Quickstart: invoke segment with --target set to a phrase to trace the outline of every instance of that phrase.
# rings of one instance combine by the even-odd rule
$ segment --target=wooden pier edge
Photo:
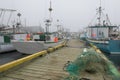
[[[19,66],[19,65],[31,60],[43,55],[47,54],[48,52],[52,52],[60,48],[65,46],[66,45],[66,41],[63,42],[63,43],[56,46],[52,48],[48,48],[47,50],[44,50],[40,52],[38,52],[26,57],[13,61],[0,66],[0,73],[4,72],[8,70],[17,66]]]

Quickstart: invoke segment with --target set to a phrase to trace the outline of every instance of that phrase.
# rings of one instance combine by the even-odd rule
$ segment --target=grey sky
[[[53,23],[52,30],[53,28],[55,31],[55,27],[57,23],[56,20],[58,19],[60,20],[60,24],[64,26],[62,27],[69,28],[70,28],[71,31],[78,31],[83,28],[86,27],[93,18],[96,13],[96,9],[99,5],[100,4],[99,1],[101,0],[51,0],[52,2],[53,11],[52,14],[53,19]],[[21,18],[24,23],[25,18],[26,20],[27,25],[37,25],[41,24],[43,28],[44,26],[45,28],[44,22],[47,17],[48,19],[49,14],[48,10],[49,6],[49,0],[0,0],[0,8],[16,9],[17,11],[16,13],[20,12],[22,14]],[[120,25],[120,6],[120,0],[102,0],[102,5],[104,9],[105,7],[105,13],[108,13],[110,19],[113,24],[115,24]]]

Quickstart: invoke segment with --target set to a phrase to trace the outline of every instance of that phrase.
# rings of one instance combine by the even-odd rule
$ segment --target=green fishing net
[[[108,77],[112,80],[120,80],[120,74],[117,70],[116,68],[111,61],[110,61],[102,54],[96,52],[92,49],[90,49],[86,51],[81,53],[77,58],[75,61],[67,63],[66,68],[65,66],[65,70],[69,73],[69,76],[63,80],[91,80],[89,79],[82,79],[82,75],[84,74],[85,76],[85,73],[92,75],[100,74],[104,77],[103,78],[107,76]],[[108,79],[104,79],[102,80],[106,80]]]

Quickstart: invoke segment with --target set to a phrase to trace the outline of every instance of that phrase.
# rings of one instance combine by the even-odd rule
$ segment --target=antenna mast
[[[51,24],[52,20],[51,13],[53,9],[52,8],[52,4],[51,0],[50,1],[50,5],[49,10],[48,8],[50,15],[49,13],[49,17],[50,18],[46,19],[45,23],[46,22],[45,26],[46,24],[46,33],[49,33],[49,27]]]
[[[52,4],[51,0],[50,1],[50,8],[49,6],[50,17],[49,15],[50,20],[52,20],[51,13],[53,9],[52,8]]]
[[[100,7],[101,5],[101,0],[100,1]]]
[[[99,13],[98,21],[99,21],[98,25],[101,26],[101,19],[102,9],[101,4],[101,0],[100,1],[100,5],[98,9],[98,15]]]

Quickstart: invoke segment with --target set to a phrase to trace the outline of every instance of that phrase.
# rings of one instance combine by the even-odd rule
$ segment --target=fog
[[[100,0],[51,0],[52,2],[52,9],[53,7],[52,16],[51,14],[53,21],[52,26],[50,26],[51,30],[52,31],[56,30],[56,25],[58,24],[62,25],[62,27],[69,29],[71,30],[69,31],[75,31],[73,32],[80,31],[82,29],[83,29],[88,26],[88,25],[91,21],[96,13],[96,9],[100,6]],[[48,9],[50,5],[49,4],[50,0],[0,0],[0,8],[14,9],[17,10],[13,15],[15,20],[16,20],[15,18],[17,13],[21,13],[21,20],[24,25],[26,23],[27,26],[37,26],[41,25],[44,29],[45,25],[45,23],[44,21],[49,18],[49,13]],[[120,0],[101,0],[101,6],[103,7],[105,15],[107,12],[112,24],[120,25],[120,19],[119,21],[120,13]],[[59,19],[59,22],[56,21]]]

